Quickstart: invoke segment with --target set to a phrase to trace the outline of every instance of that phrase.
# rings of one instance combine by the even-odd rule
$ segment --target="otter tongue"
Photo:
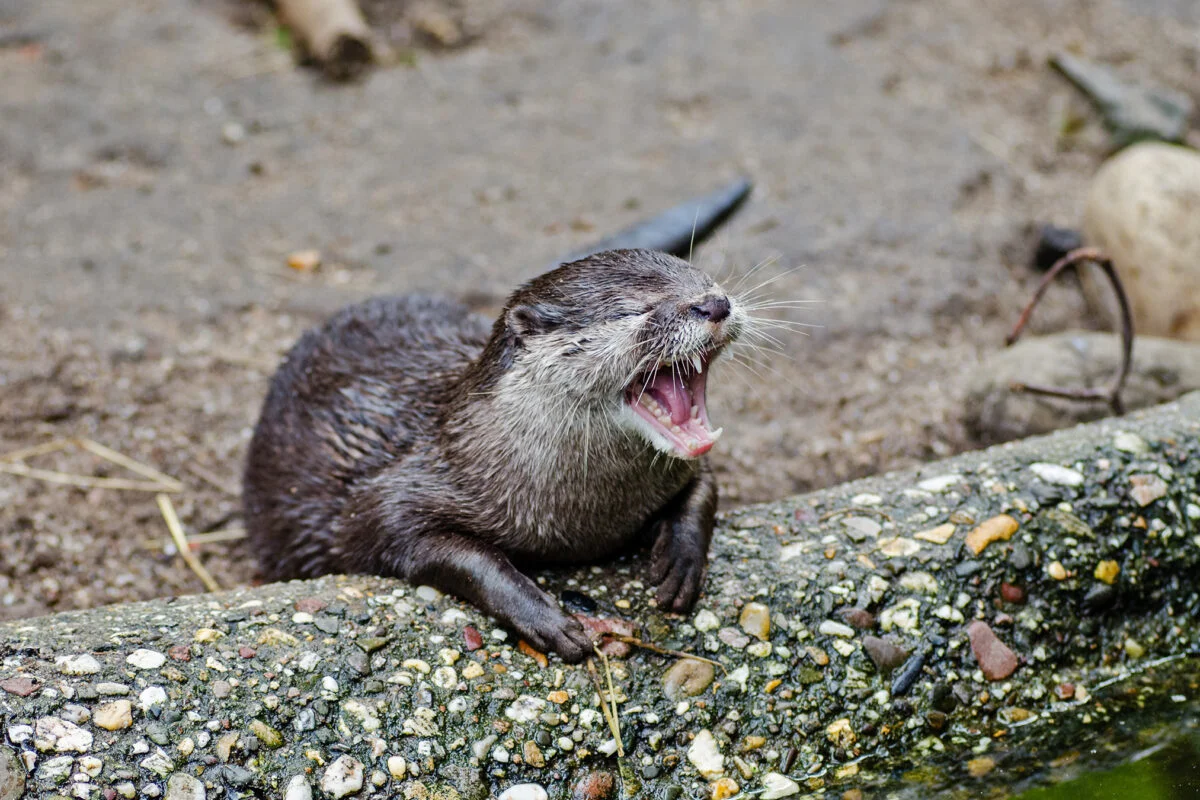
[[[645,389],[668,411],[673,424],[682,425],[691,418],[691,408],[695,403],[690,387],[685,383],[683,377],[671,369],[660,369],[658,373]],[[704,388],[703,373],[693,378],[701,395]]]

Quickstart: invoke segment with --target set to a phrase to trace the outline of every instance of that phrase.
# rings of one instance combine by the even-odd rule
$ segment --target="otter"
[[[387,575],[434,587],[465,599],[511,628],[534,647],[579,663],[594,651],[584,627],[517,566],[590,562],[653,539],[650,573],[659,606],[678,613],[691,609],[702,586],[717,504],[717,487],[706,456],[722,432],[710,425],[705,393],[711,367],[748,324],[745,309],[706,274],[673,255],[648,249],[602,251],[559,266],[517,288],[493,324],[456,302],[423,295],[374,298],[345,309],[298,340],[274,375],[249,447],[243,493],[246,524],[266,578],[285,579],[343,572]]]

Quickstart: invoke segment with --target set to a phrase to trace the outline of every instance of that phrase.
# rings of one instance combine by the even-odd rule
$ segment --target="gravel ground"
[[[456,47],[415,50],[415,66],[381,69],[356,86],[334,87],[294,64],[269,27],[249,28],[215,1],[19,0],[0,8],[0,410],[0,453],[69,435],[90,437],[176,476],[187,484],[175,501],[189,531],[238,526],[236,487],[248,434],[275,360],[304,328],[345,303],[372,293],[421,289],[456,293],[485,310],[561,253],[742,173],[758,186],[750,205],[697,260],[715,273],[738,275],[767,258],[774,297],[821,301],[797,320],[821,325],[755,370],[728,369],[709,403],[727,431],[715,459],[728,506],[833,484],[972,448],[961,421],[967,374],[982,354],[996,348],[1036,279],[1027,270],[1031,221],[1076,222],[1087,178],[1104,155],[1106,137],[1085,104],[1045,66],[1045,56],[1063,47],[1114,65],[1127,77],[1157,81],[1200,96],[1200,9],[1187,2],[1014,2],[988,9],[966,0],[845,5],[764,0],[752,4],[620,3],[578,0],[498,0],[463,24],[468,38]],[[151,495],[78,489],[0,475],[0,619],[199,590],[197,579],[162,548],[165,529]],[[202,559],[225,586],[253,582],[253,561],[238,543],[205,546]],[[1035,330],[1093,325],[1072,286],[1064,284],[1040,309]],[[30,461],[38,467],[89,472],[101,468],[93,457],[63,453]],[[283,264],[290,251],[320,249],[325,264],[312,275],[296,275]],[[400,13],[386,35],[399,46],[406,41]],[[433,5],[457,20],[461,4]]]

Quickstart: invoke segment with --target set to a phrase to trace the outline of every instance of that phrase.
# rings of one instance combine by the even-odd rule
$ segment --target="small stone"
[[[43,751],[53,750],[60,753],[71,752],[87,753],[93,745],[93,734],[67,721],[54,717],[41,717],[34,722],[34,743],[38,750]]]
[[[149,670],[161,668],[166,661],[165,654],[152,650],[146,649],[137,649],[126,658],[126,663],[140,670]]]
[[[216,680],[210,685],[210,690],[214,697],[221,699],[228,698],[232,693],[233,689],[232,684],[225,680]]]
[[[34,679],[28,676],[17,676],[0,681],[0,689],[10,694],[20,697],[27,697],[37,690],[38,684]]]
[[[718,744],[709,729],[702,729],[696,736],[688,748],[687,755],[688,760],[706,780],[716,780],[724,775],[724,757],[720,752]]]
[[[133,723],[132,716],[132,703],[128,700],[119,700],[97,707],[92,720],[96,726],[105,730],[112,731],[119,730],[130,727]]]
[[[838,610],[838,614],[844,622],[858,630],[869,630],[875,626],[875,616],[865,609],[856,607],[845,607]]]
[[[934,544],[943,545],[952,537],[956,530],[956,525],[950,523],[946,523],[914,534],[914,538],[920,540],[929,542]]]
[[[1055,697],[1061,701],[1067,701],[1073,699],[1075,694],[1075,686],[1071,683],[1061,683],[1055,687],[1054,692]]]
[[[996,541],[1007,541],[1015,534],[1019,527],[1018,521],[1006,514],[1002,514],[986,520],[968,534],[966,538],[967,547],[976,555],[980,554],[987,546]]]
[[[1141,659],[1145,654],[1145,648],[1134,639],[1126,639],[1123,645],[1123,648],[1127,656],[1132,659]]]
[[[765,642],[770,636],[770,613],[768,607],[758,602],[750,602],[745,605],[739,617],[739,625],[745,633]]]
[[[949,474],[930,478],[918,483],[918,488],[924,491],[932,493],[942,493],[964,482],[963,476],[957,474]]]
[[[1050,224],[1041,225],[1037,246],[1034,255],[1034,268],[1041,272],[1046,272],[1059,260],[1073,250],[1084,246],[1081,234],[1073,229],[1060,227]]]
[[[989,681],[999,681],[1009,677],[1018,666],[1017,656],[1000,640],[986,623],[976,620],[969,625],[967,630],[972,650],[981,671]]]
[[[436,602],[443,596],[442,592],[432,586],[422,585],[415,590],[416,597],[423,602],[430,603]]]
[[[1085,480],[1084,475],[1076,470],[1051,463],[1034,463],[1029,466],[1030,471],[1046,482],[1052,484],[1075,487],[1083,484]]]
[[[215,746],[216,755],[222,763],[229,761],[233,747],[237,744],[240,734],[236,731],[232,731],[219,737]]]
[[[304,775],[296,775],[291,778],[287,785],[284,796],[284,800],[312,800],[313,795],[311,787]]]
[[[561,705],[567,702],[570,698],[569,692],[558,690],[548,693],[547,700],[558,705]]]
[[[862,646],[880,673],[887,676],[908,659],[909,652],[886,639],[868,635],[863,637]]]
[[[984,756],[971,759],[967,762],[967,770],[969,775],[974,778],[982,778],[991,772],[996,766],[994,759]]]
[[[364,765],[354,757],[347,755],[343,755],[331,763],[325,772],[321,780],[321,787],[324,792],[334,798],[341,798],[358,792],[362,789],[364,780]]]
[[[852,541],[861,542],[869,538],[876,538],[882,530],[882,525],[873,519],[857,516],[842,517],[841,523],[846,530],[847,535]]]
[[[854,636],[854,630],[847,625],[830,620],[825,620],[818,626],[818,632],[824,635],[846,638],[850,638]]]
[[[80,654],[56,658],[56,665],[62,674],[80,676],[100,673],[102,668],[96,658],[89,654]]]
[[[701,609],[696,615],[693,625],[699,631],[706,632],[718,629],[720,626],[720,620],[715,613],[707,609]]]
[[[175,661],[182,662],[188,662],[191,658],[191,651],[189,645],[176,645],[169,648],[167,652],[169,658]]]
[[[196,745],[195,740],[190,737],[186,737],[178,743],[177,748],[180,754],[186,758],[190,757],[195,750]]]
[[[1116,561],[1110,560],[1106,560],[1098,563],[1095,569],[1094,574],[1095,579],[1112,586],[1116,581],[1120,571],[1120,566]]]
[[[462,672],[462,677],[467,680],[473,680],[482,676],[486,673],[481,666],[476,662],[472,661],[465,666]]]
[[[113,682],[102,682],[95,685],[97,694],[103,696],[124,696],[129,694],[131,690],[127,685]]]
[[[848,718],[841,718],[828,725],[825,730],[827,739],[833,744],[838,747],[849,748],[857,741],[857,737]]]
[[[250,730],[263,746],[274,749],[283,745],[283,738],[281,733],[264,722],[256,719],[250,723]]]
[[[463,629],[464,647],[469,652],[473,652],[481,648],[483,644],[482,634],[475,628],[471,626],[467,626]]]
[[[190,775],[182,773],[175,773],[168,779],[165,800],[205,800],[206,796],[204,784],[196,778]]]
[[[505,709],[504,714],[508,719],[518,723],[528,723],[534,721],[546,709],[547,701],[531,695],[521,695],[510,705]]]
[[[1047,572],[1054,580],[1059,581],[1065,580],[1069,575],[1066,568],[1057,560],[1050,563],[1047,567]]]
[[[830,661],[829,657],[826,652],[814,646],[806,646],[805,650],[810,659],[818,666],[824,667],[828,665]]]
[[[174,771],[174,765],[172,761],[165,753],[162,749],[157,749],[145,758],[138,762],[138,766],[156,774],[160,777],[166,777]]]
[[[617,786],[617,779],[612,773],[604,771],[592,771],[576,784],[571,796],[571,800],[609,800],[616,796]]]
[[[217,642],[219,639],[224,638],[225,634],[218,630],[210,628],[201,628],[194,631],[193,638],[195,642],[205,644],[211,644]]]
[[[302,250],[294,252],[288,256],[286,263],[288,267],[299,272],[311,272],[317,269],[321,263],[321,256],[319,251],[315,250]]]
[[[715,677],[715,670],[712,664],[694,659],[682,658],[675,662],[665,673],[662,680],[664,695],[673,702],[701,694],[711,685]]]
[[[8,748],[0,746],[0,800],[19,800],[26,795],[26,770],[19,761],[17,755]],[[71,759],[67,757],[67,768],[65,772],[69,773]]]
[[[235,121],[226,122],[222,127],[222,139],[225,144],[232,146],[236,146],[245,140],[246,136],[246,129],[242,124]]]
[[[524,762],[528,765],[535,768],[543,768],[546,764],[544,755],[536,743],[530,740],[523,743],[522,752]]]
[[[727,800],[737,795],[740,791],[740,785],[730,777],[722,777],[712,784],[710,796],[711,800]]]
[[[405,758],[395,754],[387,759],[387,765],[389,773],[395,780],[404,780],[407,776],[407,763]]]
[[[1136,455],[1144,455],[1149,453],[1150,449],[1146,441],[1136,434],[1128,432],[1118,432],[1114,437],[1113,446],[1116,450]]]
[[[148,712],[156,706],[165,706],[168,701],[168,696],[166,692],[162,687],[156,686],[150,686],[145,689],[139,694],[138,705],[139,709],[144,713]]]
[[[1130,475],[1130,483],[1133,487],[1130,493],[1132,497],[1139,506],[1144,507],[1167,495],[1168,487],[1164,481],[1156,475],[1140,474]]]
[[[545,788],[538,784],[527,783],[512,785],[499,795],[499,800],[548,800],[549,796]]]
[[[914,555],[920,551],[921,547],[920,543],[911,539],[904,537],[893,537],[891,538],[883,539],[879,541],[877,551],[888,558],[895,558],[908,557]]]
[[[762,782],[763,790],[759,797],[763,800],[773,800],[794,795],[800,793],[800,787],[796,782],[781,774],[772,772],[764,776]]]
[[[743,649],[749,644],[750,638],[736,628],[723,628],[718,631],[718,639],[727,645],[736,649]]]
[[[1005,602],[1011,604],[1023,604],[1026,596],[1023,588],[1006,582],[1002,582],[1000,588],[1001,599]]]

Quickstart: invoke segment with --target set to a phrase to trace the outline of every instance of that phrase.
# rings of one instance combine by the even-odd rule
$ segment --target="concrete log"
[[[624,755],[618,755],[591,672],[525,651],[474,609],[429,590],[373,577],[338,577],[80,612],[0,624],[0,797],[274,797],[436,798],[539,797],[586,797],[779,797],[815,791],[926,796],[945,787],[1018,786],[1105,764],[1177,734],[1200,712],[1197,612],[1200,607],[1200,393],[1166,406],[776,503],[732,511],[721,520],[705,597],[688,618],[666,617],[652,608],[643,557],[542,575],[547,586],[594,615],[635,620],[645,641],[714,658],[724,669],[643,650],[609,661]]]

